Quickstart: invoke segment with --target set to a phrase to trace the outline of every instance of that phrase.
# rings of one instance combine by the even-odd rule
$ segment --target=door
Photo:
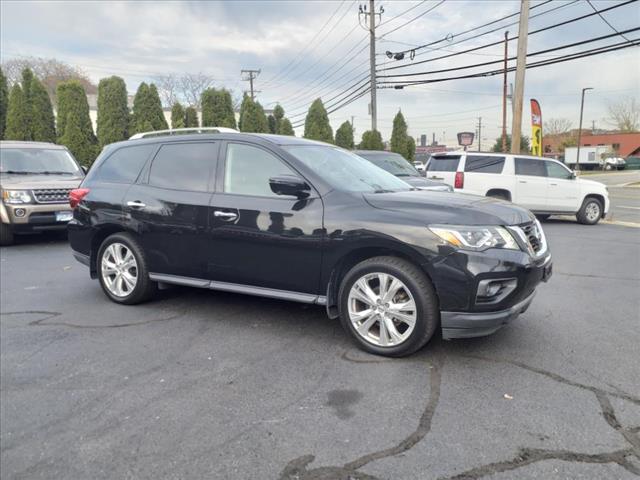
[[[210,213],[212,247],[209,251],[209,277],[220,281],[297,292],[318,294],[319,284],[323,230],[323,202],[313,190],[308,199],[273,194],[268,181],[273,176],[285,174],[301,176],[272,152],[256,145],[230,142],[226,144],[225,159],[219,167],[216,193],[212,199]]]
[[[464,186],[465,193],[469,193],[484,196],[492,189],[502,189],[511,191],[509,178],[503,174],[505,163],[505,156],[483,155],[479,155],[467,154],[465,160],[464,173],[465,171]]]
[[[426,167],[426,178],[446,183],[453,187],[455,182],[455,176],[461,157],[460,155],[432,155]]]
[[[579,188],[578,181],[570,170],[558,162],[548,160],[544,161],[546,167],[548,182],[547,207],[549,211],[553,211],[573,213],[577,212],[580,207]]]
[[[129,189],[124,200],[125,217],[132,228],[138,232],[152,273],[201,278],[206,274],[206,264],[208,216],[219,144],[212,142],[176,142],[162,145],[142,176],[142,180]]]
[[[516,182],[513,202],[523,206],[534,211],[547,211],[547,194],[548,184],[545,165],[543,160],[539,159],[523,157],[514,157]]]

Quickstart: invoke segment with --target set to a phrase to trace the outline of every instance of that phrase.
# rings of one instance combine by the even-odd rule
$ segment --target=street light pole
[[[589,90],[593,90],[593,87],[586,87],[582,89],[580,113],[579,126],[577,145],[577,151],[576,166],[575,170],[579,172],[580,170],[579,164],[580,160],[580,151],[581,135],[583,116],[584,102],[585,92]]]

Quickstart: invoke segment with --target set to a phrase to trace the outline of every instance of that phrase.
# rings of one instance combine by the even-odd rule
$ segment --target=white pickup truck
[[[444,182],[453,186],[455,191],[504,199],[528,208],[541,218],[545,219],[554,214],[575,215],[580,223],[591,225],[595,224],[608,213],[610,202],[606,186],[601,183],[576,177],[575,173],[559,161],[538,157],[497,153],[463,152],[438,153],[431,156],[426,167],[426,178]]]

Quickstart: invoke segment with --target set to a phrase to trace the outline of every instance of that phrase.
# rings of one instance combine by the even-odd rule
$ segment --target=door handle
[[[550,183],[551,186],[556,186],[559,184],[555,183]]]
[[[429,178],[429,179],[436,180],[444,180],[444,178],[442,177],[432,176],[430,177]]]
[[[214,217],[215,217],[219,218],[225,221],[232,221],[237,219],[238,218],[238,214],[233,212],[221,211],[218,210],[214,211]]]
[[[146,207],[146,204],[142,203],[144,202],[136,201],[128,201],[127,204],[127,206],[137,209],[141,209]]]
[[[526,184],[528,182],[524,180],[519,180],[519,184],[520,183]]]

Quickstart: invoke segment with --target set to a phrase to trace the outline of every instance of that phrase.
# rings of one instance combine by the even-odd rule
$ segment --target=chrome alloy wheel
[[[601,214],[600,207],[598,203],[594,201],[588,203],[585,209],[585,216],[590,222],[594,222],[599,219]]]
[[[113,243],[107,247],[103,253],[101,261],[101,273],[104,284],[110,293],[118,297],[125,297],[131,294],[137,285],[138,279],[138,269],[136,260],[130,249],[122,243]]]
[[[381,347],[397,346],[406,341],[414,330],[417,317],[417,309],[415,301],[407,286],[397,278],[387,273],[376,272],[364,275],[355,282],[351,288],[348,298],[348,312],[351,323],[360,336],[368,342]]]

